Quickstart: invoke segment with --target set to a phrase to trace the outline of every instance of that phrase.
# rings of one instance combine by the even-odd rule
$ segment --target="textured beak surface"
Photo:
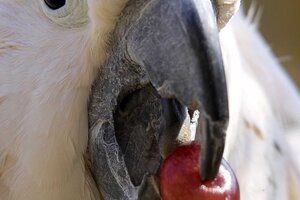
[[[197,129],[197,138],[202,142],[202,159],[201,174],[206,179],[214,178],[218,170],[223,153],[225,141],[225,136],[228,120],[228,111],[227,92],[225,76],[218,38],[218,30],[212,6],[210,0],[131,0],[125,9],[113,34],[111,55],[95,83],[91,96],[89,110],[90,138],[89,151],[91,156],[92,170],[98,185],[105,199],[159,199],[159,192],[156,187],[159,168],[164,156],[163,146],[171,145],[178,134],[186,115],[186,107],[191,111],[200,110],[199,125]]]

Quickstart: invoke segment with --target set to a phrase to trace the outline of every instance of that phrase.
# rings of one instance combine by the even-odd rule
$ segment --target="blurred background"
[[[257,9],[262,9],[262,13],[259,26],[260,30],[271,47],[273,51],[287,70],[294,80],[298,85],[298,89],[300,86],[300,11],[299,13],[300,1],[298,0],[290,0],[286,1],[278,0],[242,0],[244,8],[247,14],[247,12],[253,3]]]

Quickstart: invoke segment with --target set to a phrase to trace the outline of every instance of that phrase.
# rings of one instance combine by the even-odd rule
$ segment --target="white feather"
[[[66,28],[56,24],[45,15],[39,1],[34,0],[22,1],[12,1],[0,0],[0,95],[1,99],[0,114],[0,200],[85,200],[100,199],[99,194],[84,162],[84,155],[86,151],[88,134],[87,119],[87,101],[91,84],[95,75],[95,71],[106,58],[105,46],[110,32],[113,28],[116,20],[126,1],[120,0],[109,1],[103,0],[89,0],[90,12],[90,22],[80,27]]]
[[[230,112],[230,120],[225,155],[231,164],[235,171],[239,180],[241,189],[241,199],[246,200],[281,200],[288,199],[292,196],[291,187],[299,188],[295,181],[290,181],[291,173],[296,180],[299,181],[294,161],[295,157],[290,156],[290,150],[285,139],[285,134],[289,132],[294,126],[299,126],[300,100],[298,92],[263,39],[255,28],[256,26],[252,24],[243,15],[238,14],[220,34],[226,68],[229,92]],[[299,195],[293,199],[300,199]]]

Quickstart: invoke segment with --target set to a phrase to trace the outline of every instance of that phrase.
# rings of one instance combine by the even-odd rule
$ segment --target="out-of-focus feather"
[[[294,161],[295,157],[289,155],[291,151],[285,138],[286,134],[294,127],[299,125],[300,103],[299,93],[257,30],[240,12],[233,19],[225,29],[221,31],[221,40],[226,68],[229,91],[230,113],[230,121],[225,155],[233,167],[238,177],[241,188],[241,199],[249,200],[253,199],[258,200],[272,200],[276,199],[281,200],[288,199],[291,195],[291,190],[292,184],[298,184],[296,167]],[[289,177],[292,172],[294,179],[293,183]],[[299,199],[299,196],[293,199]]]

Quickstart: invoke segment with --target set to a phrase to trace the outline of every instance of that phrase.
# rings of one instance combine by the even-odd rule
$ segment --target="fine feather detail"
[[[16,0],[12,1],[0,0],[0,93],[1,97],[0,116],[0,199],[7,200],[100,200],[100,195],[87,167],[84,158],[86,151],[88,135],[87,118],[87,102],[91,84],[98,69],[107,57],[107,41],[110,33],[113,29],[118,15],[125,5],[127,1],[119,0],[110,1],[104,0],[88,0],[90,11],[90,21],[80,27],[63,27],[55,23],[54,19],[49,20],[43,12],[40,2],[35,0],[22,1]],[[13,162],[9,161],[13,157]]]

